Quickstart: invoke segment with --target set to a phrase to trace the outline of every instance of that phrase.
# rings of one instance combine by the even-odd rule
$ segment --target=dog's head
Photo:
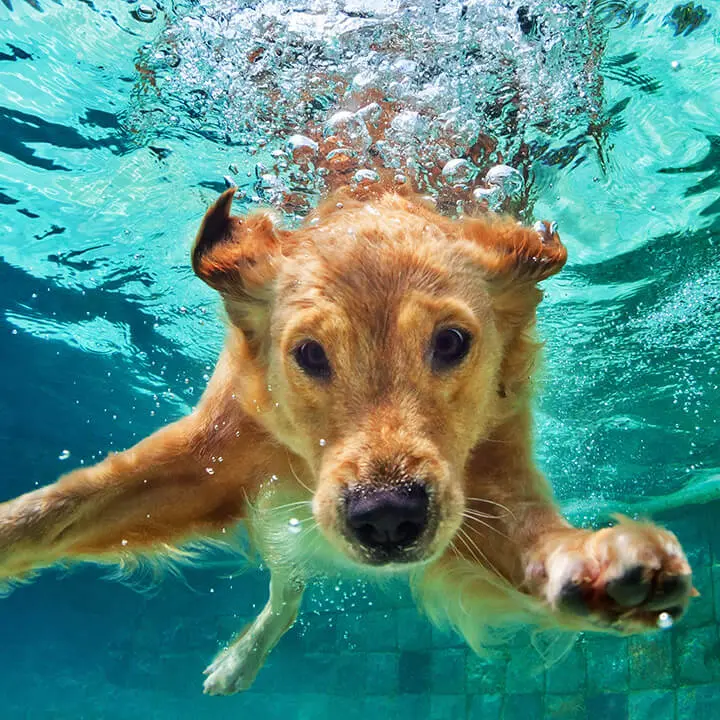
[[[229,215],[233,192],[229,190],[208,211],[192,254],[196,274],[220,291],[246,361],[241,372],[253,379],[250,402],[262,411],[257,416],[279,441],[305,460],[314,478],[313,514],[327,539],[352,559],[370,566],[428,561],[446,548],[461,525],[465,504],[465,467],[471,452],[494,433],[526,399],[535,346],[531,333],[540,293],[535,283],[561,269],[567,255],[551,225],[524,228],[509,220],[468,219],[456,221],[443,218],[419,202],[390,193],[364,201],[335,197],[294,232],[278,229],[269,215],[260,213],[242,219]]]

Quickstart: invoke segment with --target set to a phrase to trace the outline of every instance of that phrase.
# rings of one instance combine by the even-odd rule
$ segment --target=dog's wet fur
[[[296,617],[304,585],[319,568],[312,558],[331,558],[374,575],[408,574],[421,608],[436,622],[448,622],[479,650],[485,626],[524,618],[544,627],[629,633],[656,628],[659,614],[678,619],[694,593],[690,568],[676,537],[657,526],[621,518],[615,526],[594,531],[572,528],[560,515],[550,489],[533,460],[531,398],[539,347],[535,334],[536,309],[542,295],[536,284],[562,269],[567,254],[550,222],[528,229],[509,219],[490,216],[448,220],[415,196],[378,188],[362,196],[347,190],[334,194],[295,230],[282,229],[268,212],[242,218],[231,216],[232,189],[224,193],[205,215],[191,258],[196,274],[220,293],[228,319],[227,340],[205,394],[193,413],[93,467],[78,469],[51,485],[0,505],[0,576],[10,584],[29,578],[37,569],[68,560],[113,562],[137,555],[165,556],[191,542],[218,537],[243,521],[273,572],[269,603],[252,626],[229,646],[207,670],[206,692],[225,695],[249,687],[268,653]]]

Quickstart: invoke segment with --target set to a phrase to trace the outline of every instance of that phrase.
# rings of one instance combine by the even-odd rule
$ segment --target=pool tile
[[[543,696],[539,693],[518,693],[516,694],[509,694],[504,697],[503,708],[501,716],[502,720],[543,720]]]
[[[608,693],[606,694],[593,695],[586,698],[587,717],[599,720],[627,720],[628,716],[628,699],[627,695],[618,693]]]
[[[581,694],[548,694],[545,698],[545,720],[588,720],[585,704],[585,697]]]
[[[398,700],[396,706],[398,711],[397,720],[422,720],[430,715],[430,695],[426,693],[423,695],[415,695],[401,694],[397,696]],[[384,716],[376,714],[368,717],[384,718]],[[396,718],[391,719],[396,720]]]
[[[311,693],[300,695],[300,707],[295,709],[294,716],[301,720],[313,720],[316,718],[331,716],[333,707],[333,698],[323,692]],[[267,717],[262,713],[258,713],[258,717]],[[275,720],[274,714],[272,719]]]
[[[337,666],[335,654],[315,654],[305,656],[301,658],[297,658],[290,671],[285,673],[286,680],[290,680],[290,676],[295,676],[296,692],[301,693],[307,692],[316,693],[333,693],[337,686]]]
[[[398,646],[397,631],[397,619],[394,611],[384,610],[377,610],[368,612],[363,615],[363,632],[367,634],[366,648],[369,650],[382,651],[391,651],[396,650]]]
[[[677,720],[715,720],[718,716],[718,708],[720,708],[720,684],[691,687],[682,687],[677,690]]]
[[[715,524],[703,508],[683,508],[682,513],[660,523],[663,526],[675,533],[683,547],[694,572],[701,567],[709,566],[712,562],[712,546],[720,537],[716,532]]]
[[[500,693],[504,691],[507,668],[507,658],[498,653],[488,657],[480,656],[469,649],[466,658],[466,686],[468,693]]]
[[[720,623],[720,564],[712,566],[713,590],[713,595],[716,621]]]
[[[340,717],[344,720],[366,720],[375,713],[382,707],[382,699],[379,698],[380,702],[376,702],[376,698],[365,698],[360,695],[354,696],[351,694],[341,694],[330,699],[331,713],[330,717]],[[284,720],[290,720],[295,716],[291,710],[284,718]],[[255,716],[260,717],[265,720],[264,716]]]
[[[399,657],[398,653],[368,653],[367,658],[369,676],[366,691],[369,695],[393,695],[399,693]]]
[[[718,628],[714,625],[698,628],[677,628],[674,636],[675,646],[676,678],[681,685],[706,683],[720,680],[720,642],[718,636]]]
[[[359,613],[341,613],[337,615],[336,628],[336,634],[338,647],[342,650],[361,651],[365,651],[370,650],[371,640],[364,629],[363,622],[363,615]]]
[[[540,692],[544,690],[544,670],[538,654],[531,646],[512,648],[507,666],[506,675],[506,692],[511,693],[523,693]]]
[[[628,720],[675,720],[675,694],[671,691],[648,690],[646,691],[632,692],[629,696],[628,709]]]
[[[714,567],[693,567],[693,584],[700,594],[698,598],[692,600],[685,616],[679,624],[679,628],[698,627],[709,624],[714,622],[716,614],[715,607],[715,593],[713,573]]]
[[[628,653],[630,668],[630,689],[661,689],[670,687],[673,683],[672,644],[672,631],[657,632],[650,635],[632,636],[628,642]]]
[[[466,649],[449,648],[444,650],[433,652],[431,660],[431,684],[432,692],[438,694],[460,694],[465,692],[465,663]]]
[[[503,697],[499,694],[481,694],[471,696],[468,716],[468,720],[500,720],[502,715]]]
[[[428,694],[431,684],[431,654],[428,652],[416,652],[408,651],[399,653],[399,688],[401,693],[416,694]]]
[[[337,626],[338,616],[330,613],[322,613],[324,614],[313,615],[308,618],[303,637],[304,653],[309,653],[334,652],[338,649]]]
[[[432,648],[466,647],[466,644],[463,638],[453,630],[448,628],[442,628],[432,625]]]
[[[587,684],[589,693],[621,692],[627,690],[629,678],[629,668],[627,640],[622,638],[594,636],[587,639],[585,646],[587,669]]]
[[[466,714],[467,699],[465,695],[432,695],[430,699],[430,709],[429,720],[465,720]],[[419,717],[414,720],[420,720]]]
[[[373,675],[374,671],[368,668],[368,655],[357,652],[335,653],[333,660],[335,666],[336,690],[338,694],[361,697],[366,694],[367,684],[374,679]],[[301,658],[297,661],[302,662]]]
[[[420,614],[416,608],[404,608],[397,611],[396,615],[397,623],[397,634],[398,646],[400,650],[426,650],[432,647],[432,625],[427,617]]]
[[[577,640],[566,656],[546,670],[546,689],[548,693],[558,693],[571,694],[583,691],[586,684],[586,662],[583,644]]]

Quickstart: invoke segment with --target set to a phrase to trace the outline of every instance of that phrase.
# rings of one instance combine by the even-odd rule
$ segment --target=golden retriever
[[[248,688],[272,648],[296,618],[305,582],[328,567],[351,566],[377,576],[406,573],[420,605],[435,622],[448,622],[479,650],[484,626],[523,618],[545,627],[630,633],[670,624],[682,614],[694,592],[689,564],[675,536],[657,526],[625,519],[597,531],[573,528],[560,515],[550,488],[533,461],[531,395],[539,347],[534,331],[540,281],[561,270],[567,255],[552,223],[523,227],[512,220],[487,216],[452,220],[438,214],[418,198],[379,187],[363,196],[348,190],[334,195],[295,230],[283,230],[268,213],[258,212],[244,219],[230,215],[234,189],[225,192],[206,213],[191,256],[195,273],[220,293],[228,319],[227,341],[205,393],[194,412],[123,452],[0,506],[0,576],[11,584],[61,560],[112,562],[143,554],[167,554],[197,539],[220,537],[242,521],[272,572],[270,599],[254,623],[219,655],[206,672],[205,692],[224,695]]]

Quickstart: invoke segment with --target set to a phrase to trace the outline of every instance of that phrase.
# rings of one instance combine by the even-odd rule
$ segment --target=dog
[[[446,218],[413,193],[375,183],[372,188],[339,189],[294,229],[284,229],[269,212],[256,211],[241,219],[230,212],[235,188],[225,191],[206,213],[191,254],[194,273],[219,293],[227,318],[227,341],[197,409],[127,450],[0,505],[0,577],[10,584],[30,579],[36,571],[62,561],[122,562],[137,556],[170,556],[188,542],[225,537],[241,522],[271,571],[269,600],[255,621],[206,670],[205,692],[222,695],[248,689],[270,651],[297,617],[305,585],[318,571],[352,569],[380,579],[394,574],[409,577],[419,606],[434,622],[447,622],[480,651],[485,627],[521,620],[564,630],[636,633],[671,624],[684,614],[694,591],[690,566],[675,535],[653,524],[622,518],[613,526],[595,530],[574,528],[561,516],[549,485],[533,461],[531,396],[539,349],[534,326],[542,281],[562,269],[567,253],[552,222],[526,228],[503,216]]]

